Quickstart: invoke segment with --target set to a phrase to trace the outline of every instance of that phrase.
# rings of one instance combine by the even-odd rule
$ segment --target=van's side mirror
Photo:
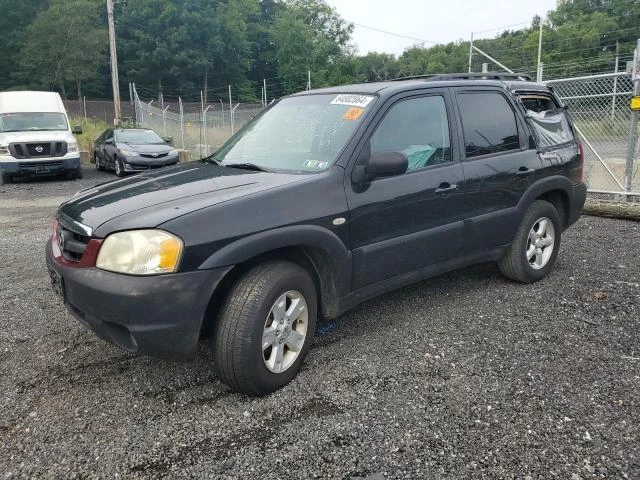
[[[358,184],[366,183],[376,178],[400,175],[406,172],[408,168],[408,160],[406,154],[399,152],[379,152],[371,155],[365,164],[359,164],[355,166],[352,175],[352,179],[353,183]]]
[[[168,144],[169,145],[173,146],[173,137],[169,136],[163,136],[162,138],[164,142]]]
[[[81,126],[79,125],[75,125],[77,126],[73,126],[72,131],[73,134],[79,134],[77,135],[83,134],[83,130]]]

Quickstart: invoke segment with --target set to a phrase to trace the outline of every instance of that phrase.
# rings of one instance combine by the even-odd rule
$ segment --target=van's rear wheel
[[[545,201],[537,200],[527,210],[517,231],[513,242],[508,251],[498,264],[502,273],[510,279],[524,283],[533,283],[545,277],[554,266],[559,250],[561,238],[561,224],[559,214],[553,205]]]
[[[256,266],[240,278],[232,289],[220,313],[213,338],[215,353],[215,367],[220,379],[235,391],[255,396],[268,394],[288,384],[298,373],[313,339],[317,314],[317,297],[313,280],[305,270],[294,263],[283,261],[273,261]]]
[[[0,177],[1,179],[1,184],[8,184],[13,182],[13,179],[11,175],[3,172]]]

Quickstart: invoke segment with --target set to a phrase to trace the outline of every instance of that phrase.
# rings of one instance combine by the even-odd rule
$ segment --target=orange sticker
[[[363,113],[364,113],[364,109],[362,108],[355,107],[347,110],[343,116],[344,121],[345,120],[354,121],[358,120]]]

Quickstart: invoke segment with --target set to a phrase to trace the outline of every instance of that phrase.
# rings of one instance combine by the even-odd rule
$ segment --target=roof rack
[[[481,73],[464,73],[442,74],[432,74],[409,76],[396,78],[394,81],[398,81],[416,79],[423,79],[431,81],[454,80],[509,80],[532,81],[532,79],[529,75],[517,73],[499,72],[485,72]]]

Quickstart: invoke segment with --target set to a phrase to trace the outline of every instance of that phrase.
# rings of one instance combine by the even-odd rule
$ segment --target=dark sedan
[[[114,170],[117,176],[121,177],[129,173],[138,172],[177,164],[179,160],[179,152],[168,144],[157,133],[148,129],[126,128],[107,129],[95,142],[94,155],[95,165],[98,170]]]

